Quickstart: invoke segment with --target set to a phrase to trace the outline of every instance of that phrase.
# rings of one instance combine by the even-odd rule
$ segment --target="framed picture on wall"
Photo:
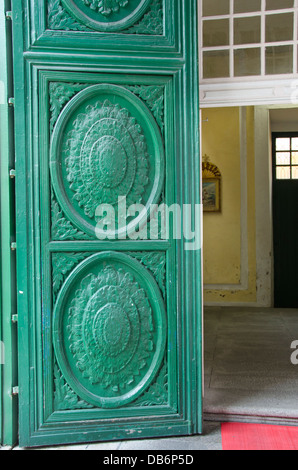
[[[221,174],[218,168],[213,164],[206,160],[203,164],[203,183],[202,194],[203,208],[204,212],[221,212]]]
[[[203,180],[203,206],[204,212],[219,212],[221,208],[220,207],[220,180],[216,178],[212,179],[213,178],[207,178]]]

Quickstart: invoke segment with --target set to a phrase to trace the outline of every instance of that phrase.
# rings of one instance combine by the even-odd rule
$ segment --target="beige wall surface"
[[[218,167],[222,175],[222,201],[220,213],[204,213],[204,243],[203,247],[204,275],[204,297],[206,305],[219,304],[226,304],[257,303],[257,293],[256,250],[255,194],[254,107],[245,108],[231,107],[206,109],[202,111],[202,155],[208,155],[210,161]]]

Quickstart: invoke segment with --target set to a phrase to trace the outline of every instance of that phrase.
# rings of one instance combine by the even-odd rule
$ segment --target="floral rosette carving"
[[[121,8],[125,7],[129,4],[129,0],[82,0],[82,3],[91,8],[92,10],[97,11],[103,15],[107,17],[111,15],[113,13],[118,13]]]
[[[81,281],[80,287],[70,305],[68,325],[70,350],[76,362],[77,369],[82,373],[83,377],[88,379],[91,385],[100,385],[105,391],[106,396],[114,396],[128,391],[135,386],[136,378],[141,376],[142,372],[150,364],[154,351],[152,311],[145,292],[134,279],[133,274],[111,265],[107,265],[96,275],[91,273]]]
[[[145,138],[141,127],[127,110],[106,100],[106,101],[87,106],[84,114],[80,114],[73,123],[73,129],[68,133],[64,150],[66,157],[65,161],[69,185],[74,194],[74,198],[89,218],[93,219],[98,206],[102,204],[118,205],[118,197],[126,197],[128,206],[142,201],[142,196],[149,181],[148,176],[149,163]]]

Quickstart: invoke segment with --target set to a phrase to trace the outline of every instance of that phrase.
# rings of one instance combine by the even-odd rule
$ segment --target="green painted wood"
[[[160,369],[165,356],[166,337],[164,333],[166,329],[166,314],[160,289],[151,273],[135,259],[124,253],[104,252],[90,257],[73,270],[61,289],[55,306],[53,325],[53,340],[57,359],[61,371],[69,386],[83,399],[90,404],[105,409],[113,409],[122,407],[133,402],[145,392],[154,381]],[[77,370],[77,362],[81,362],[80,372],[83,371],[84,381]],[[72,313],[71,319],[64,314],[71,309]],[[93,319],[94,310],[101,312]],[[94,330],[96,333],[96,348],[94,342]],[[118,393],[111,393],[111,389],[116,389]],[[148,329],[147,324],[156,326]],[[89,305],[90,295],[93,300]],[[84,348],[80,347],[83,340]],[[111,338],[108,343],[105,338]],[[148,367],[144,368],[145,361]]]
[[[16,149],[18,306],[19,326],[20,445],[27,446],[194,434],[202,432],[201,252],[184,250],[184,240],[163,239],[161,224],[156,219],[157,239],[146,239],[150,204],[190,204],[192,218],[200,198],[200,174],[198,124],[197,9],[193,0],[137,0],[105,2],[100,0],[68,0],[24,1],[13,5]],[[125,196],[128,204],[142,203],[145,208],[140,217],[143,239],[133,239],[138,227],[132,214],[126,223],[111,225],[109,241],[96,238],[98,204],[112,204],[117,215],[121,209],[117,204],[118,196]]]
[[[17,398],[12,396],[12,388],[17,385],[16,327],[12,322],[12,315],[16,313],[15,270],[15,256],[11,250],[11,243],[15,240],[14,213],[14,184],[9,175],[10,171],[14,166],[13,139],[13,109],[8,106],[8,99],[13,96],[11,62],[11,21],[6,18],[6,12],[10,10],[10,1],[1,1],[0,6],[0,39],[1,43],[0,58],[1,71],[0,90],[0,160],[1,164],[0,175],[0,223],[1,245],[1,260],[0,271],[1,279],[0,292],[1,308],[0,339],[4,345],[4,363],[1,367],[0,383],[1,419],[1,437],[0,444],[12,447],[17,442],[18,434],[18,420]]]
[[[128,29],[144,16],[150,6],[151,0],[143,0],[139,1],[129,0],[113,0],[108,3],[101,0],[88,0],[83,2],[68,0],[62,0],[62,6],[75,18],[82,24],[91,29],[103,32],[117,32]]]

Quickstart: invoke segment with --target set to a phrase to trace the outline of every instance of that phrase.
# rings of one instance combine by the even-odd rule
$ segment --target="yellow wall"
[[[204,271],[205,303],[229,302],[242,303],[256,302],[256,254],[255,227],[254,142],[254,108],[250,107],[243,110],[239,108],[224,108],[206,109],[202,111],[202,121],[209,120],[202,123],[202,151],[203,155],[207,154],[212,162],[218,167],[222,174],[222,196],[221,213],[204,213]],[[240,123],[240,115],[242,119],[242,127]],[[247,206],[247,211],[242,211]],[[240,134],[242,128],[242,137]]]

